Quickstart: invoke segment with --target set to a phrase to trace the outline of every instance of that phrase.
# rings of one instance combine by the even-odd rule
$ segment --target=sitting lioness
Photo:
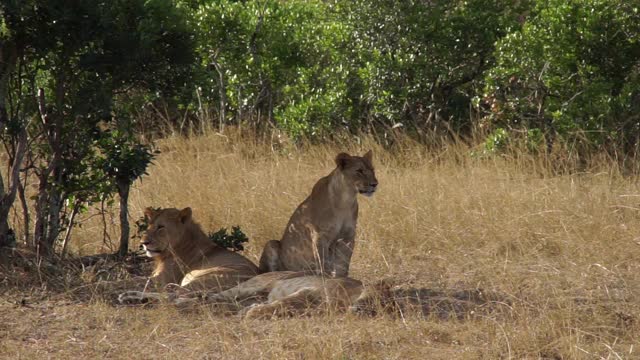
[[[217,245],[209,239],[198,224],[193,221],[191,208],[187,207],[181,210],[173,208],[157,210],[146,208],[145,213],[149,220],[149,224],[146,234],[142,240],[142,245],[148,257],[152,257],[155,261],[155,269],[151,279],[155,285],[160,287],[173,283],[192,289],[215,289],[219,291],[230,288],[258,274],[258,269],[252,262],[241,255],[230,251]]]
[[[168,301],[182,308],[186,308],[196,304],[215,304],[228,303],[239,304],[247,301],[266,298],[266,302],[259,302],[242,309],[239,314],[247,318],[258,318],[319,309],[358,312],[369,311],[376,311],[380,305],[384,306],[393,301],[391,290],[392,285],[390,281],[384,280],[372,285],[366,286],[360,281],[348,277],[336,278],[330,278],[317,275],[310,275],[305,272],[281,271],[261,274],[246,281],[233,288],[220,292],[192,292],[181,297],[156,293],[146,293],[131,291],[120,294],[119,301],[124,304],[154,301]]]
[[[336,277],[348,277],[350,263],[353,252],[358,210],[357,194],[372,196],[378,184],[372,164],[372,152],[368,151],[363,157],[354,156],[344,153],[338,154],[335,160],[337,166],[329,175],[322,178],[315,184],[310,195],[300,204],[291,217],[281,240],[271,240],[265,246],[260,260],[259,267],[261,273],[277,271],[294,271],[309,270]]]

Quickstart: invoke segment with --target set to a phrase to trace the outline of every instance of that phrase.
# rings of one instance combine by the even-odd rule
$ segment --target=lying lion
[[[239,314],[249,319],[289,314],[321,309],[356,312],[369,311],[375,311],[377,307],[385,304],[387,300],[392,300],[390,281],[382,281],[374,285],[366,286],[360,281],[348,277],[336,278],[314,275],[304,272],[281,271],[261,274],[230,289],[220,292],[193,292],[182,297],[171,294],[147,293],[131,291],[120,294],[119,299],[120,303],[126,304],[155,301],[168,301],[182,308],[197,304],[223,304],[227,303],[240,304],[249,300],[254,300],[266,299],[266,301],[255,303],[242,309]]]
[[[144,213],[149,219],[149,226],[146,233],[141,242],[147,256],[152,257],[155,261],[155,268],[151,279],[156,286],[161,287],[171,283],[178,284],[189,289],[226,290],[258,274],[258,269],[252,262],[241,255],[228,250],[217,245],[207,237],[198,224],[193,221],[191,208],[187,207],[181,210],[173,208],[157,210],[147,208]]]
[[[329,175],[322,178],[315,184],[310,195],[301,203],[290,218],[281,240],[271,240],[265,246],[259,264],[260,273],[276,271],[298,271],[309,270],[337,277],[348,277],[350,263],[353,252],[358,212],[357,194],[372,196],[378,184],[372,164],[372,152],[368,151],[363,157],[340,153],[335,159],[336,167]]]

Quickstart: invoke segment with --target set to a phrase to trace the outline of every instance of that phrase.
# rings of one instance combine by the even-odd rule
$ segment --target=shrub
[[[638,121],[632,117],[640,101],[640,69],[637,64],[640,53],[640,15],[637,3],[618,0],[546,0],[538,2],[530,18],[519,31],[512,32],[497,43],[496,50],[497,64],[486,74],[487,84],[484,97],[492,104],[488,117],[494,126],[539,129],[545,133],[557,133],[566,141],[587,140],[592,146],[614,141],[635,144],[638,134]]]

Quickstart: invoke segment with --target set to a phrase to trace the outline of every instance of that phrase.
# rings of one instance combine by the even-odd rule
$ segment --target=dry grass
[[[416,287],[451,290],[480,288],[503,294],[510,304],[495,305],[495,311],[452,319],[412,314],[366,318],[337,314],[291,319],[244,321],[205,310],[182,314],[169,307],[149,309],[114,307],[101,296],[79,302],[71,291],[78,283],[67,281],[65,290],[49,297],[43,286],[28,291],[6,285],[6,301],[32,295],[29,306],[16,306],[7,301],[0,302],[0,356],[10,358],[94,358],[186,358],[243,359],[247,358],[362,359],[368,358],[419,359],[537,359],[639,358],[640,332],[640,192],[634,179],[622,177],[614,165],[599,160],[585,172],[568,175],[553,175],[540,159],[527,157],[480,159],[469,157],[469,149],[453,145],[434,153],[408,141],[399,142],[390,152],[365,139],[361,145],[349,144],[344,146],[312,145],[297,150],[239,137],[213,134],[189,139],[174,137],[158,142],[162,151],[147,177],[132,191],[131,216],[137,218],[146,206],[193,207],[195,217],[207,230],[239,224],[252,240],[244,254],[256,262],[265,241],[279,237],[293,209],[304,199],[317,179],[332,170],[335,153],[344,150],[361,153],[372,147],[380,189],[373,198],[361,198],[356,250],[351,275],[366,282],[393,276],[401,288]],[[103,250],[102,224],[93,217],[76,231],[72,246],[75,253],[88,254]]]

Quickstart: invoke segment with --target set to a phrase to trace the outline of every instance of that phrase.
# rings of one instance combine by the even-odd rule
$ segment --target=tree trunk
[[[126,256],[129,246],[129,236],[130,230],[128,218],[128,200],[130,187],[130,183],[127,181],[118,181],[117,185],[120,199],[120,225],[121,229],[120,242],[118,253],[119,256],[122,257]]]
[[[16,140],[17,142],[16,150],[8,177],[9,182],[6,187],[3,181],[0,181],[0,246],[11,246],[15,240],[15,236],[11,236],[8,221],[8,217],[11,207],[14,203],[17,192],[18,185],[20,184],[20,176],[19,171],[22,165],[23,160],[27,150],[27,136],[26,129],[22,128]]]
[[[226,89],[223,67],[218,63],[217,59],[213,58],[212,63],[214,67],[218,74],[219,90],[219,114],[218,118],[219,122],[219,131],[222,133],[224,130],[224,126],[226,122],[226,108],[227,104]]]
[[[54,249],[56,241],[61,232],[60,215],[62,207],[62,197],[59,190],[55,189],[55,187],[51,187],[48,189],[49,195],[49,200],[47,220],[47,226],[46,241],[49,249]]]
[[[0,201],[2,202],[0,211],[3,213],[0,216],[0,247],[7,247],[12,245],[10,237],[10,229],[8,221],[8,208],[5,215],[5,210],[4,201]],[[0,173],[0,199],[4,200],[8,196],[5,192],[4,182]]]
[[[24,186],[21,182],[18,185],[18,195],[20,200],[23,213],[23,220],[24,224],[23,233],[24,244],[34,249],[36,244],[31,242],[30,231],[30,216],[27,199],[26,198]],[[25,172],[25,184],[28,176]]]
[[[8,175],[6,184],[0,173],[0,247],[5,246],[10,246],[12,241],[10,234],[10,229],[8,221],[8,214],[15,198],[15,194],[19,177],[19,169],[22,164],[24,153],[21,154],[21,150],[26,151],[26,135],[24,139],[24,145],[22,142],[22,130],[17,139],[17,149]],[[0,41],[0,128],[5,128],[10,120],[8,114],[6,101],[10,77],[15,67],[17,60],[17,49],[15,45],[12,41]]]
[[[68,243],[71,237],[71,233],[73,228],[75,218],[78,212],[78,209],[80,205],[77,201],[72,210],[66,231],[65,236],[63,240],[61,252],[61,258],[65,259],[64,258],[66,254],[66,251]]]
[[[51,255],[53,251],[53,246],[60,232],[60,222],[61,194],[59,189],[50,184],[60,184],[62,169],[62,153],[61,140],[63,128],[62,115],[54,112],[50,113],[46,107],[44,89],[39,88],[37,100],[40,116],[47,141],[52,153],[47,168],[42,170],[38,175],[40,183],[36,207],[36,225],[34,234],[38,252],[42,255]],[[56,102],[58,109],[62,108],[62,102],[64,95],[64,77],[60,76],[57,80],[56,89]]]
[[[11,41],[0,41],[0,127],[4,128],[9,120],[8,117],[6,100],[9,86],[9,81],[18,59],[18,50],[15,43]]]
[[[0,247],[9,246],[9,240],[7,237],[9,229],[8,219],[7,215],[3,217],[0,217]],[[0,199],[5,199],[5,190],[4,181],[0,172]]]
[[[2,221],[0,221],[0,248],[3,247],[12,247],[14,246],[14,242],[11,235],[12,232],[10,228],[7,220],[6,219]]]
[[[36,246],[36,251],[38,255],[44,255],[50,252],[50,249],[47,249],[47,244],[45,240],[46,228],[46,214],[48,214],[46,209],[47,199],[47,185],[48,174],[38,174],[39,184],[35,207],[35,217],[34,238],[34,242]]]

